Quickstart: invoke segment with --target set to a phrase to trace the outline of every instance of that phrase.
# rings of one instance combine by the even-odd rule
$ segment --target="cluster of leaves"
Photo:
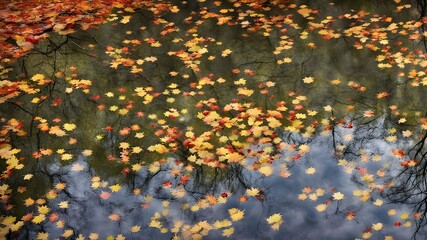
[[[49,32],[55,32],[62,35],[67,35],[73,33],[78,29],[85,30],[96,27],[107,21],[113,9],[119,8],[126,12],[134,12],[134,7],[149,5],[150,1],[130,1],[126,0],[120,1],[113,1],[109,0],[101,1],[93,1],[81,0],[69,2],[53,1],[23,1],[0,2],[1,35],[0,40],[0,49],[1,53],[0,58],[17,58],[23,56],[37,44],[41,40],[49,37]]]
[[[272,54],[276,65],[303,63],[290,54],[297,41],[302,41],[309,51],[316,51],[315,38],[331,41],[343,38],[357,49],[367,48],[375,52],[379,69],[387,69],[396,66],[408,72],[399,71],[397,76],[411,79],[412,86],[426,85],[425,71],[419,69],[426,67],[425,50],[408,50],[409,42],[421,41],[425,37],[420,28],[427,23],[425,19],[394,23],[393,17],[373,15],[363,11],[347,13],[337,16],[321,16],[322,11],[284,1],[253,1],[208,2],[200,1],[200,10],[184,17],[179,15],[186,3],[176,4],[150,1],[132,2],[101,1],[41,4],[36,6],[22,2],[10,3],[1,10],[2,24],[3,58],[20,57],[33,48],[51,30],[60,34],[72,34],[79,27],[84,30],[108,21],[124,26],[131,23],[133,11],[150,11],[154,17],[152,25],[160,28],[159,34],[145,38],[121,39],[119,44],[102,47],[110,68],[114,71],[125,70],[137,79],[144,79],[146,84],[139,82],[131,89],[127,86],[102,92],[94,87],[94,81],[80,78],[76,67],[65,68],[51,74],[35,73],[15,81],[9,79],[11,68],[1,67],[0,104],[10,104],[26,112],[30,119],[3,116],[0,135],[1,179],[10,182],[0,185],[1,205],[9,214],[1,217],[4,236],[10,231],[18,233],[25,224],[43,225],[50,223],[63,230],[62,237],[84,239],[84,236],[66,227],[66,210],[75,204],[63,196],[69,194],[68,181],[58,181],[38,196],[24,199],[25,214],[14,216],[15,195],[26,195],[26,184],[38,174],[30,172],[31,165],[50,160],[75,174],[93,173],[90,165],[79,160],[79,156],[92,161],[94,152],[101,148],[103,152],[102,164],[110,164],[118,168],[124,176],[151,178],[163,172],[161,188],[170,199],[182,201],[181,209],[196,213],[226,203],[235,196],[241,204],[250,201],[264,201],[265,193],[262,188],[243,184],[244,192],[225,189],[221,192],[205,193],[195,200],[189,200],[189,186],[194,185],[198,169],[208,169],[214,171],[232,171],[236,166],[260,177],[289,179],[293,173],[291,168],[304,162],[310,164],[305,170],[307,179],[317,174],[316,166],[306,158],[313,147],[311,143],[318,136],[332,136],[334,152],[339,167],[359,182],[361,187],[349,194],[342,189],[307,186],[295,198],[304,201],[308,199],[317,203],[313,208],[319,212],[340,214],[349,221],[359,222],[357,210],[350,209],[354,200],[380,207],[384,204],[380,195],[394,184],[388,179],[394,166],[386,161],[387,157],[398,159],[401,168],[405,169],[419,167],[420,160],[410,158],[403,147],[369,152],[359,145],[367,136],[360,136],[353,130],[383,117],[379,114],[383,105],[388,107],[387,114],[395,126],[388,129],[383,142],[405,144],[427,130],[427,121],[416,112],[413,117],[402,114],[397,105],[389,102],[390,93],[381,91],[370,97],[378,101],[378,107],[350,101],[344,108],[339,104],[312,105],[311,99],[299,89],[289,90],[287,95],[275,96],[278,81],[257,79],[262,73],[249,67],[223,66],[228,72],[226,77],[207,70],[206,66],[241,60],[231,47],[208,34],[202,35],[203,29],[212,22],[219,27],[231,27],[240,31],[243,38],[259,35],[275,42]],[[209,234],[211,230],[219,230],[224,237],[232,236],[235,230],[234,224],[245,218],[244,206],[228,208],[228,216],[210,222],[206,220],[194,222],[175,221],[172,225],[167,222],[172,202],[162,201],[162,211],[155,212],[146,227],[141,224],[130,227],[129,233],[138,233],[145,227],[158,229],[162,233],[172,233],[176,239],[200,238]],[[27,110],[67,108],[62,104],[82,94],[98,116],[108,116],[106,122],[97,122],[103,126],[84,134],[79,123]],[[329,88],[337,88],[348,94],[366,96],[367,89],[358,82],[335,79],[331,80],[314,75],[304,75],[296,80],[303,90],[318,86],[318,82],[325,82]],[[101,202],[107,202],[129,189],[116,179],[107,179],[95,174],[91,179],[90,187]],[[389,226],[381,222],[365,223],[366,228],[361,235],[365,240],[371,238],[375,232],[389,240],[387,227],[412,226],[422,215],[417,210],[411,215],[404,212]],[[164,58],[170,58],[182,63],[182,67],[170,70],[163,85],[149,81],[145,75]],[[27,155],[16,140],[34,137],[51,140],[31,147],[32,153]],[[285,213],[272,213],[263,219],[274,230],[279,230],[286,217]],[[131,193],[141,197],[140,208],[150,208],[153,197],[141,188],[132,188]],[[113,209],[108,216],[109,221],[118,222],[124,217],[122,213]],[[413,7],[396,2],[397,11],[408,11]],[[49,239],[49,233],[42,231],[37,234],[38,239]],[[184,26],[178,27],[174,14],[184,20]],[[91,233],[88,239],[99,239],[99,233]],[[395,216],[398,211],[389,208],[388,215]],[[169,50],[159,54],[156,49],[164,50],[167,43]],[[136,35],[144,33],[148,28],[143,26]],[[62,91],[61,95],[54,96],[53,89]],[[120,8],[117,14],[110,14],[113,8]],[[161,115],[151,109],[163,108]],[[6,42],[13,38],[17,46]],[[124,239],[125,235],[119,234],[115,239]],[[150,49],[142,54],[139,49]],[[302,27],[299,21],[303,21],[307,27]],[[343,31],[336,26],[345,26]],[[20,184],[12,184],[15,179]]]

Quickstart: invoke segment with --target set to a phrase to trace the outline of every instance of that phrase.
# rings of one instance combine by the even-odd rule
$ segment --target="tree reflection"
[[[414,211],[414,217],[417,219],[415,232],[413,236],[414,240],[418,235],[422,236],[426,233],[427,219],[427,179],[426,175],[427,171],[427,166],[426,159],[427,153],[425,145],[427,137],[427,134],[424,130],[424,133],[420,140],[411,148],[407,152],[409,159],[401,163],[404,169],[394,178],[390,188],[385,195],[392,203],[406,204],[412,206]]]
[[[418,163],[398,173],[391,187],[385,175],[394,177],[395,169],[378,159],[389,157],[391,149],[399,147],[400,142],[393,138],[400,129],[397,123],[402,116],[412,125],[417,116],[413,112],[423,108],[425,90],[407,91],[409,80],[394,79],[394,70],[379,72],[374,58],[366,59],[372,53],[348,51],[353,47],[349,37],[330,40],[336,47],[323,46],[307,49],[304,44],[289,38],[301,34],[284,23],[290,19],[279,16],[273,21],[278,27],[249,37],[248,32],[263,29],[265,18],[275,17],[275,10],[265,13],[262,18],[248,17],[249,29],[229,26],[219,31],[215,21],[206,19],[196,35],[186,22],[164,23],[186,15],[196,18],[202,4],[189,1],[189,7],[176,16],[168,15],[145,31],[141,23],[153,21],[153,12],[138,9],[124,32],[116,24],[107,24],[98,31],[80,32],[67,36],[54,35],[41,43],[26,56],[11,64],[17,69],[10,75],[17,80],[32,80],[41,91],[36,97],[25,93],[7,100],[7,108],[2,104],[2,133],[0,141],[22,151],[18,154],[26,164],[23,170],[8,169],[2,162],[4,181],[13,189],[21,189],[1,201],[1,206],[14,216],[25,219],[20,232],[8,234],[10,238],[31,239],[38,232],[49,232],[53,235],[74,238],[96,232],[115,235],[136,222],[148,233],[146,238],[156,238],[158,231],[189,237],[191,227],[202,220],[219,221],[213,213],[224,210],[216,205],[224,204],[225,208],[249,201],[248,189],[256,203],[262,203],[262,213],[256,212],[257,217],[266,219],[271,206],[293,208],[296,204],[291,202],[301,189],[311,193],[311,201],[322,199],[320,213],[330,204],[337,204],[332,213],[362,225],[362,216],[355,217],[360,205],[384,194],[392,202],[413,205],[418,219],[415,234],[424,231],[427,210],[425,148],[426,133],[407,154]],[[319,168],[323,173],[339,168],[352,175],[355,185],[341,187],[349,191],[361,187],[360,204],[346,204],[324,193],[324,187],[332,196],[340,173],[331,174],[312,185],[318,185],[319,197],[307,186],[315,170],[311,165],[318,156],[308,155],[311,147],[326,159]],[[273,53],[279,44],[293,58],[286,64]],[[188,223],[185,230],[170,231],[179,220]],[[221,46],[225,42],[234,52],[230,57]],[[30,214],[46,217],[38,225]],[[308,28],[311,22],[304,18],[297,23]],[[79,126],[69,132],[63,125],[67,123]],[[263,1],[259,8],[268,8],[272,3]],[[298,212],[315,212],[311,206]],[[247,205],[248,215],[254,205],[253,201]],[[179,29],[189,32],[171,31],[169,36],[161,33]],[[230,13],[235,18],[239,17],[238,11]],[[311,46],[323,40],[315,38]],[[305,78],[312,78],[312,82],[304,83]],[[205,56],[208,46],[211,57]],[[334,155],[336,162],[327,161]],[[144,63],[144,71],[138,69]],[[163,41],[159,46],[157,37]],[[142,38],[145,45],[139,46]]]

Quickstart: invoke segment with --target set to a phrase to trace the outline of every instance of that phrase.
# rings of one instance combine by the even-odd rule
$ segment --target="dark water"
[[[22,122],[26,135],[13,132],[6,137],[12,147],[22,150],[15,155],[24,159],[22,169],[13,169],[0,185],[13,190],[8,200],[0,203],[5,210],[9,203],[15,205],[1,216],[16,216],[18,220],[29,213],[47,219],[36,225],[34,218],[9,236],[19,239],[34,239],[42,233],[49,233],[49,239],[81,236],[104,239],[108,236],[131,239],[169,239],[179,236],[183,239],[222,239],[227,231],[234,231],[230,239],[352,239],[366,237],[372,232],[372,239],[383,239],[389,235],[397,239],[409,239],[420,228],[418,238],[423,239],[424,217],[414,218],[413,213],[425,211],[425,205],[417,205],[417,200],[424,196],[422,183],[408,192],[422,192],[404,203],[397,188],[390,192],[387,183],[394,182],[397,187],[411,172],[399,165],[402,159],[420,158],[411,154],[401,159],[392,154],[395,149],[408,150],[421,140],[425,130],[419,127],[419,120],[425,113],[425,87],[414,87],[402,77],[397,77],[398,68],[379,70],[375,58],[377,54],[367,50],[355,50],[349,39],[339,38],[326,41],[312,33],[306,41],[298,36],[309,24],[307,20],[294,18],[301,28],[273,27],[268,37],[261,32],[252,33],[238,26],[217,25],[213,18],[198,24],[181,21],[193,11],[199,12],[198,3],[180,4],[180,13],[164,15],[158,25],[149,11],[138,10],[127,24],[112,22],[86,32],[78,32],[67,37],[54,34],[26,56],[11,63],[10,80],[28,80],[38,73],[54,82],[35,86],[41,92],[33,94],[23,94],[0,105],[3,129],[13,125],[9,120],[14,118]],[[281,213],[283,222],[276,232],[265,219],[277,213]],[[338,4],[335,8],[318,8],[326,15],[348,10],[349,6]],[[244,219],[231,221],[229,211],[232,207],[244,211]],[[236,163],[220,151],[236,154],[242,158]],[[276,46],[293,46],[280,54],[274,55]],[[163,35],[162,31],[171,28],[170,22],[180,30]],[[383,223],[382,230],[367,230],[377,223]],[[247,189],[260,189],[258,194],[249,197]],[[292,58],[292,63],[276,64],[279,59]],[[344,200],[334,200],[334,193],[344,193]],[[36,157],[35,152],[42,152],[49,148],[53,152]],[[22,203],[29,198],[39,202],[27,206]],[[373,4],[363,8],[388,11]],[[75,124],[75,130],[65,130],[65,123]],[[321,204],[326,204],[327,210],[320,212],[315,209]],[[313,76],[315,82],[306,84],[302,80]],[[233,51],[229,56],[221,56],[227,48]],[[61,208],[58,204],[65,200],[69,208]],[[390,95],[385,98],[377,98],[382,91]],[[50,221],[53,212],[58,215],[58,220]],[[286,35],[279,34],[282,28],[289,29]],[[306,173],[308,168],[315,168],[315,174]],[[353,212],[357,215],[351,220],[345,219]],[[316,45],[315,50],[306,46],[311,42]],[[48,124],[49,131],[42,131],[43,124]],[[227,219],[231,223],[221,226],[220,222]],[[49,211],[40,210],[41,205],[48,207]],[[413,136],[403,136],[408,129]],[[19,187],[26,187],[26,191],[19,193]],[[395,17],[412,18],[410,14]],[[131,233],[133,226],[141,230]],[[425,179],[423,174],[414,179]],[[59,183],[67,184],[63,190]],[[292,9],[285,14],[295,14]],[[301,199],[305,190],[306,200]]]

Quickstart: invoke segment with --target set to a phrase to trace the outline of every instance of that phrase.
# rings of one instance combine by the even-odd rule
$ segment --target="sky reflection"
[[[228,209],[235,207],[245,211],[245,219],[234,223],[235,231],[232,239],[344,239],[356,239],[372,223],[381,222],[387,225],[393,225],[387,213],[389,209],[396,208],[400,212],[409,211],[407,207],[384,203],[383,208],[373,205],[373,199],[363,203],[352,195],[354,190],[360,188],[352,179],[353,174],[346,174],[337,163],[338,158],[332,156],[333,149],[330,136],[320,136],[314,138],[311,143],[312,150],[300,160],[292,165],[292,175],[287,178],[280,177],[277,172],[268,177],[250,170],[242,170],[242,177],[248,187],[261,189],[264,195],[262,200],[252,197],[242,204],[238,199],[247,190],[241,185],[232,192],[224,186],[211,193],[215,196],[227,191],[229,195],[225,204],[218,204],[196,211],[182,209],[183,204],[194,204],[198,199],[188,195],[181,199],[173,198],[161,185],[169,175],[162,172],[151,178],[141,195],[134,195],[130,184],[123,184],[121,190],[107,199],[99,199],[99,191],[91,188],[91,179],[97,173],[88,171],[88,159],[81,157],[75,164],[81,164],[85,170],[78,172],[71,171],[61,177],[68,183],[68,195],[62,194],[50,204],[54,205],[63,200],[68,200],[73,207],[61,212],[65,216],[67,226],[76,232],[87,236],[97,232],[101,238],[127,232],[132,226],[139,225],[143,227],[139,233],[123,234],[129,239],[170,239],[173,235],[169,233],[163,234],[157,229],[149,227],[151,216],[168,209],[168,215],[161,218],[162,223],[170,228],[178,221],[188,224],[194,224],[202,220],[212,223],[228,215]],[[328,200],[334,191],[341,191],[345,196],[346,202],[332,203],[324,213],[315,210],[316,205]],[[302,189],[307,187],[326,190],[325,194],[314,201],[307,199],[303,201],[297,199]],[[277,232],[272,230],[265,220],[269,216],[278,212],[283,215],[284,223]],[[384,233],[393,235],[399,240],[411,235],[412,228],[388,228]],[[375,148],[387,152],[396,147],[382,139],[372,139],[366,144],[369,150],[369,145],[374,144]],[[46,229],[54,237],[58,237],[63,233],[52,224],[47,224]],[[211,230],[205,239],[222,239],[220,230]],[[346,211],[357,211],[356,220],[350,221],[344,220]],[[135,177],[136,186],[142,185],[146,178],[146,173],[142,172]],[[121,216],[119,221],[108,221],[110,213],[116,213]],[[305,174],[307,167],[316,167],[316,173],[312,175]],[[363,128],[355,129],[356,137],[365,135]],[[274,163],[277,170],[286,161],[281,159]],[[146,196],[152,196],[149,206],[146,208],[142,205],[147,202]],[[54,173],[59,169],[52,166],[50,170]],[[165,209],[165,200],[171,203]],[[173,168],[172,162],[165,168]],[[189,182],[188,189],[194,189]],[[247,164],[251,166],[249,158]]]
[[[402,193],[388,191],[405,181],[408,167],[415,169],[409,179],[425,179],[424,143],[427,118],[422,118],[426,89],[415,87],[426,72],[411,73],[414,81],[402,79],[400,71],[410,71],[399,64],[421,62],[426,57],[413,49],[406,62],[400,58],[405,46],[412,46],[412,40],[406,39],[407,32],[417,31],[414,22],[400,24],[401,37],[386,18],[350,10],[353,3],[337,3],[335,7],[314,3],[322,11],[307,9],[307,5],[251,6],[240,1],[196,2],[172,1],[171,5],[156,5],[161,11],[151,8],[120,11],[118,19],[87,31],[79,31],[67,36],[54,33],[38,44],[24,57],[8,62],[7,76],[0,75],[1,79],[12,79],[21,85],[15,89],[17,96],[7,96],[14,83],[3,80],[0,109],[0,142],[3,174],[0,185],[0,207],[6,210],[7,217],[2,214],[0,224],[7,227],[3,235],[18,239],[52,238],[127,239],[296,239],[382,239],[391,234],[397,239],[406,239],[415,232],[417,223],[426,224],[427,207],[415,209],[410,205],[388,203],[389,195]],[[405,39],[389,48],[372,36],[383,35]],[[365,8],[400,16],[393,6],[384,8],[367,1]],[[418,155],[405,153],[421,139]],[[399,69],[384,67],[384,59],[398,64]],[[426,181],[416,188],[425,196]],[[230,9],[221,11],[216,4],[222,3]],[[8,228],[22,229],[10,234]],[[401,179],[393,178],[402,173]]]

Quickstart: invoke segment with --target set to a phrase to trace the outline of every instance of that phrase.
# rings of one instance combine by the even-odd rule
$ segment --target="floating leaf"
[[[117,192],[121,190],[121,185],[120,184],[117,184],[113,185],[109,187],[112,192]]]
[[[63,126],[63,128],[67,131],[73,131],[76,127],[76,125],[74,124],[69,123],[65,123]]]
[[[316,206],[316,210],[319,212],[322,212],[326,210],[328,206],[328,205],[323,203],[321,204],[320,204]]]
[[[256,188],[252,188],[250,189],[246,189],[246,193],[250,196],[253,197],[257,196],[260,192],[260,190]]]
[[[314,82],[314,78],[312,77],[305,77],[303,80],[304,83],[306,84],[310,84]]]
[[[309,167],[311,168],[307,168],[305,172],[306,174],[311,175],[316,173],[316,169],[313,167]]]
[[[122,218],[121,217],[118,213],[114,213],[110,214],[108,218],[112,221],[118,221]]]
[[[135,225],[131,227],[130,230],[132,233],[136,233],[140,231],[141,229],[142,228],[138,225]]]
[[[232,227],[230,228],[224,229],[222,233],[222,236],[226,237],[230,237],[234,232],[234,228]]]
[[[332,195],[334,200],[342,200],[344,198],[344,194],[340,192],[336,192]]]
[[[64,208],[68,208],[69,204],[68,201],[60,201],[62,202],[58,203],[59,208],[66,209]]]
[[[272,215],[266,219],[267,221],[271,226],[273,230],[279,230],[280,226],[283,222],[282,215],[278,213]]]
[[[258,171],[266,176],[270,176],[273,172],[273,168],[272,166],[268,164],[269,165],[265,165],[259,168]]]
[[[244,211],[240,210],[236,208],[232,208],[228,210],[230,215],[230,217],[232,220],[233,221],[238,221],[242,219],[243,219],[244,215]]]
[[[376,231],[380,231],[383,227],[383,224],[381,223],[376,223],[372,225],[372,229]]]
[[[72,165],[71,170],[77,172],[83,171],[85,167],[84,166],[84,165],[77,163],[76,163]]]

